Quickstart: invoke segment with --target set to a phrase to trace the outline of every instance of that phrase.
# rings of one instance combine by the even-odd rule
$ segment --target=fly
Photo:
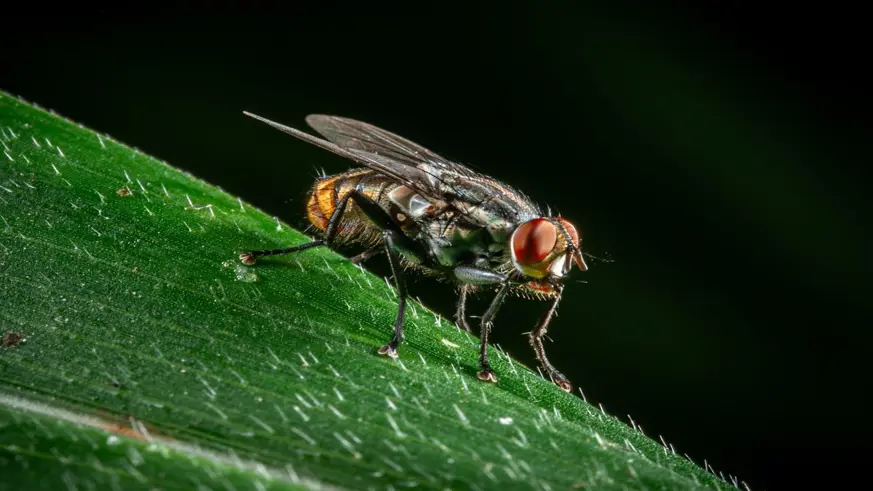
[[[544,212],[522,193],[494,179],[448,159],[395,134],[358,120],[326,115],[309,115],[306,120],[324,139],[244,111],[248,115],[286,133],[364,166],[318,179],[311,189],[306,207],[307,218],[323,237],[304,244],[276,250],[256,250],[240,254],[241,261],[250,265],[263,256],[293,253],[316,247],[350,244],[365,245],[365,251],[351,259],[355,264],[382,252],[387,255],[397,291],[398,307],[392,339],[377,352],[397,359],[397,351],[404,338],[404,321],[408,294],[404,279],[404,269],[411,269],[455,283],[459,291],[455,317],[457,325],[471,332],[465,313],[467,294],[483,289],[497,290],[494,297],[480,321],[480,350],[478,379],[488,382],[498,381],[487,357],[488,337],[496,315],[508,294],[551,301],[547,310],[528,337],[539,363],[556,385],[569,392],[573,385],[547,360],[542,340],[563,296],[565,278],[574,264],[583,271],[588,270],[580,248],[581,236],[568,220]]]

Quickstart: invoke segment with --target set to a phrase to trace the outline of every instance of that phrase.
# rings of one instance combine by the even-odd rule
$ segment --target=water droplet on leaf
[[[250,268],[242,264],[238,264],[234,267],[236,280],[248,283],[252,283],[259,280],[259,276]]]

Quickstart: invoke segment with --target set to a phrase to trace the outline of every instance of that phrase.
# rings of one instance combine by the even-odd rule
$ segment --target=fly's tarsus
[[[483,366],[481,370],[477,374],[477,378],[482,381],[494,383],[497,383],[497,378],[490,366]]]

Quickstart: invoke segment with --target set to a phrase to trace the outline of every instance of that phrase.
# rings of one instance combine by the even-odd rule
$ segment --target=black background
[[[870,326],[868,192],[871,116],[868,34],[861,8],[777,6],[618,7],[473,2],[455,9],[407,5],[404,11],[366,5],[323,4],[319,9],[290,5],[287,13],[260,11],[123,12],[77,6],[74,15],[6,16],[0,41],[0,87],[188,171],[301,228],[305,226],[302,204],[317,168],[339,173],[350,164],[241,115],[245,109],[302,129],[308,113],[338,114],[374,123],[503,180],[562,213],[583,231],[586,251],[613,262],[589,260],[590,270],[569,286],[547,348],[552,359],[592,401],[626,421],[629,413],[651,436],[662,435],[679,451],[748,483],[752,489],[786,489],[800,483],[836,486],[837,479],[864,480],[865,468],[856,466],[868,445]],[[494,340],[531,367],[535,362],[524,336],[546,306],[519,299],[508,303],[496,321]],[[413,293],[439,312],[451,315],[455,296],[443,286],[420,278],[411,285]],[[367,267],[387,275],[385,262],[376,258]],[[471,307],[481,311],[487,299],[477,297]]]

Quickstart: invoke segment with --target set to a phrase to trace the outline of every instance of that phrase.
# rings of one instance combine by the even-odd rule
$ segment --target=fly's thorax
[[[489,269],[494,269],[507,262],[507,256],[505,250],[505,240],[496,241],[487,228],[472,224],[461,219],[454,220],[450,218],[445,221],[438,220],[430,223],[426,238],[429,247],[433,252],[435,258],[442,267],[452,267],[460,265],[469,265]]]

